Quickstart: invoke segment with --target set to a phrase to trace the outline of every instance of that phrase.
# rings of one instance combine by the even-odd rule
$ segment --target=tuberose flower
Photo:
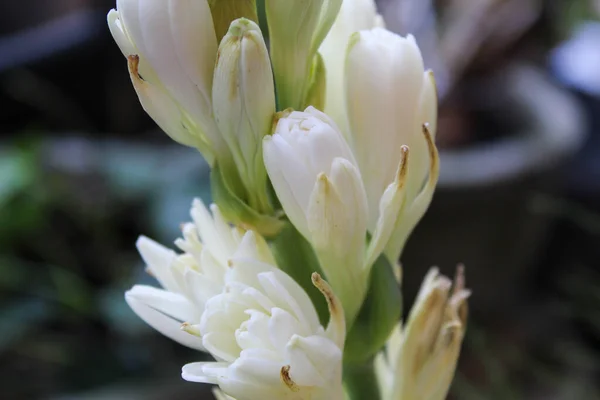
[[[266,193],[267,177],[262,155],[262,138],[271,131],[272,120],[275,113],[275,92],[269,55],[258,25],[250,20],[242,18],[232,22],[228,32],[220,43],[219,54],[214,71],[213,100],[215,118],[222,136],[231,150],[233,159],[242,180],[247,188],[249,203],[255,208],[263,211],[270,208]]]
[[[349,135],[349,131],[346,111],[345,80],[344,74],[348,44],[352,34],[359,31],[384,26],[383,18],[377,12],[375,2],[371,0],[344,0],[334,23],[319,49],[325,64],[326,76],[326,89],[325,104],[323,111],[333,119],[339,127],[344,135]]]
[[[163,289],[140,285],[135,286],[125,294],[126,301],[140,317],[159,332],[188,347],[209,352],[218,361],[207,363],[192,363],[183,367],[182,377],[191,381],[219,384],[221,397],[242,400],[256,400],[268,398],[287,399],[342,399],[342,356],[345,337],[345,320],[342,306],[330,287],[318,274],[313,274],[313,283],[324,295],[329,305],[330,321],[326,330],[321,326],[317,313],[308,295],[293,279],[277,268],[267,244],[262,237],[254,232],[233,228],[225,222],[216,206],[212,206],[212,216],[200,200],[195,200],[191,212],[194,222],[183,225],[184,237],[175,242],[184,253],[178,254],[145,237],[139,239],[137,245],[150,273],[156,277]]]
[[[467,300],[471,292],[465,288],[464,271],[462,265],[458,269],[453,287],[451,279],[441,275],[436,268],[432,268],[426,276],[404,327],[398,326],[389,340],[385,351],[377,355],[376,368],[383,400],[444,400],[447,395],[455,370],[466,328],[467,318]]]
[[[280,109],[287,108],[302,109],[307,106],[306,101],[308,95],[310,82],[309,75],[318,49],[334,21],[342,4],[342,0],[285,1],[277,0],[265,0],[265,7],[270,37],[270,50]]]
[[[125,294],[126,301],[135,313],[156,330],[182,344],[200,350],[205,349],[200,339],[183,331],[181,327],[184,322],[192,324],[199,322],[208,299],[220,293],[224,286],[227,261],[240,247],[255,249],[255,258],[268,262],[273,262],[268,246],[260,236],[255,234],[244,236],[244,231],[229,226],[223,218],[217,206],[212,205],[212,215],[200,200],[194,200],[191,213],[194,223],[188,223],[183,226],[183,238],[177,240],[176,244],[184,252],[179,254],[144,236],[140,237],[137,242],[137,248],[146,264],[148,272],[158,280],[163,289],[142,285],[136,285]]]
[[[369,268],[364,266],[365,254],[367,206],[365,193],[360,174],[351,151],[334,122],[325,114],[309,106],[304,112],[283,113],[277,124],[274,134],[264,138],[264,154],[266,168],[278,198],[287,216],[297,229],[313,245],[326,278],[342,301],[349,321],[358,313],[367,287]]]
[[[347,114],[349,123],[349,138],[366,187],[369,212],[369,230],[373,232],[381,215],[381,197],[395,177],[404,159],[401,149],[406,145],[410,150],[410,159],[406,168],[406,181],[403,187],[404,204],[394,220],[393,234],[386,246],[386,253],[390,260],[397,260],[408,236],[429,206],[437,181],[439,170],[437,151],[433,143],[437,122],[437,96],[432,71],[425,71],[420,51],[413,37],[409,35],[405,38],[380,28],[353,33],[349,43],[344,75],[345,81]]]
[[[144,109],[167,134],[180,143],[198,148],[209,163],[213,162],[222,142],[212,116],[211,96],[213,73],[217,52],[217,43],[210,10],[206,0],[117,0],[117,8],[108,13],[108,24],[113,37],[128,61],[131,80]]]
[[[210,299],[200,323],[194,327],[202,338],[205,347],[218,361],[193,363],[183,366],[182,377],[189,381],[217,384],[224,393],[239,400],[283,399],[342,400],[341,366],[345,329],[344,315],[339,303],[330,288],[317,274],[313,274],[313,283],[322,291],[329,303],[330,321],[327,331],[320,325],[316,311],[304,290],[292,279],[274,266],[238,254],[231,259],[224,290],[221,294]]]

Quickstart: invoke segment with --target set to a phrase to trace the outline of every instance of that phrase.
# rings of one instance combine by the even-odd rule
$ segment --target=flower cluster
[[[402,37],[386,30],[372,0],[313,0],[309,1],[255,0],[117,0],[117,8],[107,14],[111,33],[126,58],[132,83],[145,110],[172,139],[198,150],[210,165],[213,203],[209,209],[198,199],[191,206],[192,223],[183,224],[177,253],[143,236],[137,241],[138,251],[163,289],[138,284],[125,294],[126,301],[141,318],[161,333],[190,348],[210,353],[216,361],[184,365],[182,375],[185,380],[218,385],[217,397],[231,399],[357,399],[350,382],[355,365],[376,366],[381,389],[372,388],[386,399],[441,399],[446,393],[454,371],[466,323],[464,278],[459,274],[453,295],[449,295],[450,282],[434,272],[427,276],[420,296],[403,330],[398,324],[402,314],[398,259],[410,234],[429,206],[438,180],[439,162],[434,141],[437,117],[437,95],[432,72],[426,69],[414,37]]]

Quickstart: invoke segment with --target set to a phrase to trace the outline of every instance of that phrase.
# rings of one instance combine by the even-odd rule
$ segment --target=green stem
[[[348,400],[376,400],[380,399],[379,388],[375,373],[373,360],[370,360],[364,364],[356,365],[344,365],[343,381],[348,395]]]

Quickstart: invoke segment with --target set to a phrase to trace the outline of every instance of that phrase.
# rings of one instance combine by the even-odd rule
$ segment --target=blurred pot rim
[[[518,106],[525,109],[529,117],[529,128],[524,132],[491,142],[473,145],[469,147],[455,150],[449,149],[440,150],[441,169],[438,187],[473,187],[511,181],[524,175],[550,168],[579,149],[584,139],[584,115],[575,98],[568,92],[549,81],[537,68],[529,65],[519,64],[509,68],[506,89],[510,97],[515,100]]]

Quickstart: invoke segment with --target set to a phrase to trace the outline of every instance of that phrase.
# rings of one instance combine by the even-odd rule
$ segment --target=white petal
[[[344,68],[348,43],[351,34],[358,31],[375,27],[378,22],[374,0],[355,0],[353,1],[343,1],[340,11],[330,31],[319,49],[326,66],[326,99],[324,111],[333,118],[341,129],[342,133],[348,138],[350,133],[347,120],[346,111],[344,76]]]
[[[279,308],[273,308],[271,311],[271,317],[268,322],[269,334],[270,340],[276,350],[283,353],[287,344],[295,333],[302,332],[302,328],[299,325],[299,323],[290,313]]]
[[[211,115],[210,96],[203,96],[210,93],[209,87],[197,87],[197,83],[212,84],[212,76],[202,77],[197,64],[204,65],[208,64],[213,65],[216,57],[216,39],[211,40],[211,32],[214,39],[214,30],[212,26],[212,18],[205,0],[186,1],[186,5],[172,6],[166,0],[145,0],[138,10],[139,22],[139,30],[144,48],[140,48],[144,56],[153,67],[162,83],[173,97],[179,102],[200,126],[201,130],[210,137],[211,141],[215,140],[216,130]],[[197,37],[201,37],[203,42],[212,43],[208,48],[197,44]],[[198,50],[204,48],[206,54],[199,54]],[[180,53],[185,58],[179,58]],[[137,38],[133,41],[138,42]]]
[[[137,49],[136,51],[135,46],[127,35],[124,29],[120,20],[120,16],[118,11],[114,9],[111,9],[107,16],[107,20],[110,32],[121,51],[125,57],[137,54]]]
[[[209,370],[214,371],[220,368],[226,369],[228,363],[204,362],[192,362],[194,363],[189,363],[183,366],[182,371],[182,378],[187,381],[194,382],[214,384],[218,383],[217,379],[213,376],[208,376],[204,373],[205,368]]]
[[[402,149],[403,156],[398,167],[396,177],[392,183],[387,187],[380,200],[378,219],[367,250],[367,255],[364,267],[368,268],[372,265],[388,243],[396,227],[400,222],[398,220],[405,206],[410,208],[410,202],[406,199],[407,195],[408,173],[409,151],[407,146]]]
[[[233,256],[236,258],[253,258],[257,260],[262,261],[268,264],[275,265],[275,261],[267,244],[263,237],[253,231],[247,231],[244,235],[241,242]]]
[[[299,385],[312,386],[322,386],[334,384],[336,376],[340,371],[342,352],[333,342],[326,338],[317,335],[304,338],[296,335],[290,342],[287,348],[291,369],[295,374],[295,380]]]
[[[126,292],[126,297],[133,298],[158,311],[180,321],[180,323],[187,322],[193,323],[198,321],[201,310],[197,310],[191,302],[182,295],[170,292],[150,286],[142,285],[136,285]]]
[[[265,290],[265,294],[273,301],[275,305],[293,314],[298,320],[302,328],[308,331],[315,331],[320,325],[316,311],[310,299],[304,290],[295,281],[282,271],[277,270],[272,271],[259,274],[258,279],[262,288]]]
[[[355,35],[349,48],[346,66],[346,96],[353,148],[365,183],[369,204],[369,230],[373,230],[376,223],[380,197],[388,185],[392,182],[400,157],[401,145],[412,145],[412,139],[421,137],[421,122],[417,120],[419,101],[422,88],[424,67],[419,50],[411,36],[404,38],[379,28],[368,31],[363,31]]]
[[[179,292],[179,288],[171,275],[170,268],[178,255],[173,251],[145,236],[140,236],[136,242],[136,246],[139,252],[150,271],[156,278],[163,287],[169,291],[177,293]]]
[[[126,294],[125,298],[128,304],[137,315],[157,331],[175,341],[185,346],[198,350],[204,351],[204,348],[199,337],[190,334],[181,330],[181,322],[174,319],[166,315],[147,305],[134,297],[128,296]]]
[[[277,194],[278,199],[282,205],[288,217],[293,224],[305,237],[308,233],[305,220],[305,208],[308,203],[308,196],[304,196],[302,190],[307,178],[301,175],[301,164],[293,154],[291,146],[278,136],[266,136],[263,140],[263,156],[266,169],[271,182]],[[286,165],[289,167],[284,169]]]
[[[311,201],[308,216],[309,227],[311,234],[311,241],[319,259],[327,280],[343,304],[347,319],[351,321],[359,310],[366,292],[368,270],[363,269],[366,234],[366,220],[367,216],[365,195],[361,180],[355,167],[346,160],[337,158],[334,162],[332,168],[332,181],[326,175],[321,175],[311,195]]]

